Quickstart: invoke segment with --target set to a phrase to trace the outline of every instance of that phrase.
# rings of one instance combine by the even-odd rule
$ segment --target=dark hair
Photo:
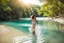
[[[33,15],[32,15],[31,19],[32,17],[32,19],[37,16]]]

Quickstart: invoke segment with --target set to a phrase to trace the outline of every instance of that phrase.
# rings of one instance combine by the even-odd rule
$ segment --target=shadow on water
[[[33,34],[32,35],[32,43],[36,43],[37,39],[37,36]]]

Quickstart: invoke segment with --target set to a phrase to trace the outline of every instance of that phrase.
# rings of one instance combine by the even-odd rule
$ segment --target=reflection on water
[[[27,35],[21,36],[17,36],[13,38],[10,38],[14,41],[11,43],[64,43],[64,25],[53,21],[49,21],[37,20],[36,34],[37,35],[29,35],[30,33],[28,29],[31,25],[30,24],[31,21],[29,20],[21,20],[23,21],[19,20],[21,21],[11,22],[4,22],[0,24],[2,24],[13,27],[26,34]],[[25,25],[24,26],[24,24],[25,24]]]
[[[27,36],[19,36],[14,38],[13,39],[13,43],[32,43],[32,38],[31,38]]]
[[[30,35],[28,36],[24,35],[26,36],[22,36],[14,37],[13,39],[13,43],[40,43],[44,42],[44,38],[42,32],[39,32],[43,30],[39,28],[42,28],[39,26],[35,27],[37,28],[36,33],[35,35],[30,33]]]
[[[44,35],[44,40],[46,40],[42,43],[64,43],[64,25],[62,24],[56,23],[58,22],[50,21],[42,21],[44,22],[40,21],[39,20],[39,25],[43,27],[41,28],[45,27],[46,28],[42,30],[42,32]],[[40,32],[41,32],[41,31],[40,30]]]

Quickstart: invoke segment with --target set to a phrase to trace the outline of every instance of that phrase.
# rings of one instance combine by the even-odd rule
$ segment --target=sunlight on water
[[[12,42],[14,43],[64,43],[64,24],[62,24],[52,21],[50,19],[47,21],[47,18],[45,19],[46,21],[43,20],[43,18],[40,19],[39,21],[39,18],[37,18],[38,20],[37,19],[36,34],[34,35],[32,34],[32,35],[30,35],[32,33],[29,31],[29,28],[31,27],[31,22],[28,17],[28,19],[26,18],[18,21],[15,21],[15,22],[5,22],[1,24],[7,25],[7,26],[13,27],[12,31],[14,29],[17,29],[19,32],[22,32],[22,33],[20,33],[20,34],[24,33],[24,35],[18,35],[19,33],[16,33],[14,30],[13,32],[11,32],[12,34],[14,31],[16,34],[14,37],[13,35],[10,36],[9,34],[10,37],[12,37],[12,38],[8,38],[11,39],[11,40],[7,40],[6,43],[12,40],[13,40]],[[5,38],[5,36],[3,36],[6,40],[7,38]],[[49,21],[50,20],[50,21]],[[7,35],[8,36],[8,35]],[[13,37],[12,36],[13,36]]]
[[[27,36],[19,36],[14,38],[13,39],[13,43],[32,43],[32,38],[31,38]]]
[[[35,43],[43,43],[44,41],[44,35],[43,37],[44,33],[43,35],[42,31],[44,28],[43,26],[43,28],[40,26],[38,26],[36,31],[37,35],[37,42]]]
[[[42,17],[37,17],[37,20],[51,20],[53,18],[48,18],[44,17],[40,18]],[[21,19],[28,20],[32,20],[29,18],[19,18]]]
[[[13,39],[13,43],[43,43],[44,41],[44,37],[42,32],[43,28],[40,27],[42,26],[37,26],[36,29],[36,35],[34,36],[33,34],[32,37],[28,36],[22,36],[14,37]]]
[[[18,24],[21,26],[31,26],[31,24]]]

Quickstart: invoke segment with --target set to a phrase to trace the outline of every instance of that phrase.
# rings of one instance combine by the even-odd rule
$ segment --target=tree
[[[8,16],[12,9],[8,6],[8,4],[9,0],[0,0],[0,20],[7,20],[11,17]]]
[[[39,6],[31,4],[25,5],[27,4],[24,4],[21,0],[21,2],[18,0],[0,0],[0,20],[9,20],[20,19],[22,17],[30,17],[30,15],[35,14],[39,15],[37,14],[37,10],[39,9]]]
[[[60,16],[58,15],[63,15],[64,13],[63,14],[64,10],[64,4],[59,1],[61,0],[44,0],[47,1],[43,4],[38,12],[42,14],[43,12],[44,14],[44,16],[53,17]]]

